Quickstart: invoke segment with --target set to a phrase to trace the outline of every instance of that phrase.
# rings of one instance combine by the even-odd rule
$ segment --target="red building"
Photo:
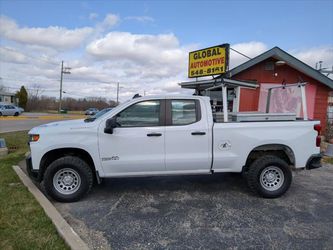
[[[308,116],[313,119],[320,120],[324,128],[326,125],[328,102],[330,93],[333,89],[333,80],[306,64],[292,56],[278,47],[275,47],[270,50],[246,62],[231,70],[229,77],[236,80],[255,81],[261,86],[255,90],[249,89],[241,89],[239,111],[255,111],[260,110],[260,93],[263,89],[263,85],[282,84],[291,84],[301,82],[306,82],[306,93]]]
[[[307,112],[310,119],[320,120],[324,130],[326,125],[329,96],[333,89],[333,80],[279,48],[275,47],[262,54],[242,64],[227,72],[225,78],[235,80],[246,82],[252,82],[257,86],[250,88],[228,89],[228,109],[231,111],[265,111],[267,100],[267,92],[270,87],[292,84],[302,83],[306,83],[305,89],[307,105]],[[270,103],[270,112],[296,112],[299,117],[303,116],[302,112],[300,88],[296,87],[276,90],[272,91],[272,103]],[[216,78],[213,79],[186,83],[180,83],[181,87],[195,89],[196,94],[208,95],[213,99],[217,100],[218,104],[222,102],[220,93],[207,92],[208,89],[215,85]]]

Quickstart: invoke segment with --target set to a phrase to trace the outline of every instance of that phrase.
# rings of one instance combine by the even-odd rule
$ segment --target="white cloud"
[[[111,14],[107,14],[103,22],[103,27],[106,28],[111,28],[116,25],[119,21],[119,17],[117,15],[113,14],[109,13]]]
[[[90,13],[89,15],[89,19],[92,20],[93,20],[97,19],[98,15],[97,13]]]
[[[153,22],[155,21],[154,18],[153,18],[149,16],[127,16],[129,17],[125,17],[125,20],[132,20],[144,23],[147,22]]]
[[[14,20],[4,16],[0,16],[0,36],[5,39],[17,42],[24,44],[36,45],[50,47],[57,49],[64,50],[74,48],[79,46],[94,30],[90,27],[86,27],[74,29],[69,29],[62,27],[54,26],[50,26],[46,28],[35,28],[19,27]]]
[[[122,61],[126,60],[141,65],[153,65],[157,63],[162,67],[172,64],[177,68],[185,59],[186,55],[184,50],[179,45],[177,37],[173,34],[150,35],[140,34],[134,34],[126,32],[110,32],[104,37],[94,41],[87,46],[87,52],[93,56],[98,60]]]
[[[13,48],[5,47],[0,47],[0,54],[1,60],[6,62],[19,64],[23,64],[27,63],[27,57],[23,54]]]
[[[306,63],[310,66],[314,68],[315,68],[317,62],[322,61],[324,61],[323,62],[322,66],[331,68],[333,65],[333,46],[326,46],[324,47],[318,47],[306,49],[298,50],[292,50],[288,53],[290,53],[297,58],[302,61]]]
[[[253,41],[249,42],[243,43],[239,43],[231,45],[232,48],[247,56],[251,58],[253,58],[268,50],[268,49],[267,45],[261,42]],[[232,50],[230,50],[230,64],[229,68],[231,69],[249,60],[249,59],[238,53]]]
[[[180,46],[178,39],[174,34],[146,35],[147,34],[134,34],[126,32],[110,32],[105,37],[95,40],[87,46],[87,52],[99,63],[104,65],[102,70],[110,75],[109,80],[114,81],[119,81],[129,88],[128,94],[138,93],[143,94],[144,90],[148,94],[156,94],[165,92],[174,93],[183,93],[187,91],[182,89],[176,84],[186,80],[187,68],[188,52],[194,48],[191,46]]]

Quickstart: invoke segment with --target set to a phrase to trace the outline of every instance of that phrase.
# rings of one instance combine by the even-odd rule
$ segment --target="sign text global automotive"
[[[189,53],[189,60],[188,77],[191,78],[206,76],[222,74],[228,70],[229,56],[229,44],[220,45],[195,51]]]

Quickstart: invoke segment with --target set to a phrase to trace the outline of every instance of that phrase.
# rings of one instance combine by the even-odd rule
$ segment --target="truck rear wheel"
[[[292,178],[292,173],[287,163],[279,157],[271,155],[267,155],[259,158],[252,163],[248,169],[246,176],[248,184],[252,191],[256,192],[261,196],[267,198],[274,198],[279,197],[285,193],[289,188],[291,184]]]
[[[79,200],[91,190],[93,183],[93,175],[91,169],[86,162],[81,159],[77,157],[71,156],[66,156],[52,162],[47,168],[44,174],[44,178],[42,184],[46,193],[54,199],[58,201],[65,202],[71,202]]]

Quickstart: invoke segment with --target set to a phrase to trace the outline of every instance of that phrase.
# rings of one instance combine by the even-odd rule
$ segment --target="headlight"
[[[39,140],[40,136],[39,134],[30,134],[29,137],[29,142],[37,142]]]

